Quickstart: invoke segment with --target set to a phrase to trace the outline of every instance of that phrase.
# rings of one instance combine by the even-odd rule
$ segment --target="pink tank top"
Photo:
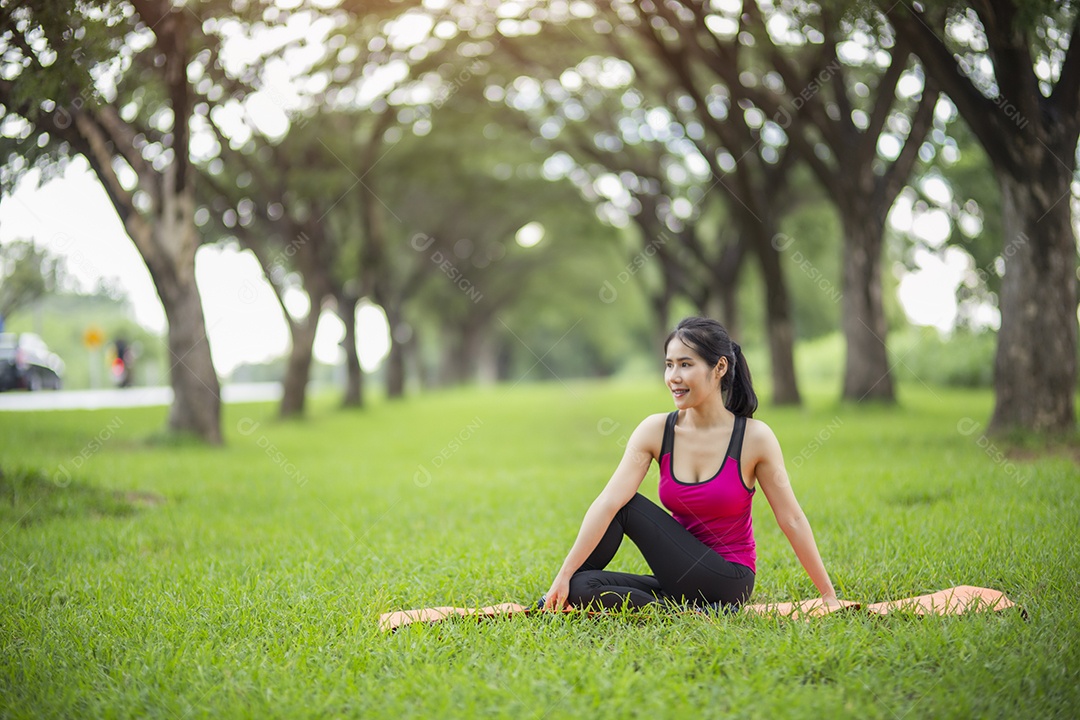
[[[660,464],[659,498],[675,519],[703,543],[731,562],[745,565],[756,573],[756,545],[753,534],[751,510],[753,496],[756,490],[747,489],[742,478],[740,461],[746,418],[736,416],[732,435],[722,466],[713,477],[700,483],[684,483],[675,478],[673,470],[673,448],[678,411],[673,411],[667,418],[661,451]]]

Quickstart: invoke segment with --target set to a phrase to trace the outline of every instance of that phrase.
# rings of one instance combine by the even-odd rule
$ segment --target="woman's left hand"
[[[825,615],[845,607],[845,603],[839,601],[835,595],[825,596],[808,601],[802,605],[800,609],[804,614],[815,617]]]
[[[561,611],[565,609],[567,605],[567,600],[569,593],[569,580],[561,575],[558,575],[553,581],[551,586],[544,596],[544,602],[541,609],[546,610]]]

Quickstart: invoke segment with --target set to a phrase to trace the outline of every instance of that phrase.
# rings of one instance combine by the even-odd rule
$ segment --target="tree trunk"
[[[407,345],[412,341],[412,330],[405,322],[400,310],[391,303],[386,303],[383,307],[390,329],[391,342],[386,362],[386,392],[389,399],[403,398],[405,393]]]
[[[201,298],[195,282],[194,271],[168,280],[156,275],[155,283],[168,320],[167,340],[170,353],[170,382],[174,397],[168,413],[168,425],[171,431],[193,433],[211,444],[222,444],[220,424],[221,394],[219,380],[214,367],[207,336]]]
[[[1040,54],[1032,45],[1030,32],[1042,13],[1028,14],[1026,4],[1017,1],[974,4],[985,31],[986,58],[992,60],[997,96],[989,99],[959,68],[952,48],[942,43],[942,33],[934,30],[946,20],[903,2],[887,11],[893,26],[913,43],[928,76],[940,82],[993,164],[1002,195],[1004,273],[999,299],[1001,321],[994,370],[995,405],[988,432],[1001,433],[1016,429],[1037,432],[1071,432],[1075,427],[1074,401],[1077,367],[1077,248],[1070,210],[1071,186],[1076,168],[1077,137],[1080,132],[1080,19],[1073,18],[1070,45],[1062,58],[1052,92],[1044,94],[1031,63]]]
[[[477,383],[482,386],[494,386],[498,380],[498,344],[490,331],[489,327],[485,325],[482,329],[478,330],[474,338],[475,345],[474,358],[475,365],[474,370],[474,377]]]
[[[306,402],[306,391],[311,369],[313,346],[320,314],[320,300],[312,297],[311,307],[307,316],[302,321],[288,320],[291,338],[291,346],[283,384],[283,393],[278,415],[283,418],[302,416]]]
[[[413,326],[411,336],[402,349],[403,353],[404,373],[405,377],[414,377],[422,390],[433,387],[430,366],[425,360],[421,345],[422,341],[418,328]]]
[[[780,263],[780,252],[771,239],[777,235],[767,223],[754,232],[755,245],[762,270],[766,304],[766,326],[769,346],[773,387],[773,402],[778,405],[801,405],[794,364],[794,329],[786,286]]]
[[[895,394],[886,347],[887,325],[883,305],[880,262],[882,250],[884,224],[876,221],[865,209],[841,208],[844,231],[842,326],[846,341],[846,352],[843,391],[843,399],[853,401],[876,400],[895,403]]]
[[[1000,170],[997,175],[1002,190],[1005,268],[999,300],[1001,322],[994,367],[995,405],[989,428],[990,432],[1001,433],[1016,429],[1043,432],[1070,432],[1075,426],[1074,398],[1077,376],[1077,253],[1069,203],[1071,171],[1045,167],[1058,161],[1048,157],[1041,173],[1031,172],[1029,177],[1017,177]]]
[[[482,373],[483,356],[489,332],[488,324],[482,321],[473,320],[464,325],[458,348],[459,354],[460,382],[480,381]],[[543,369],[542,364],[538,364],[536,369]]]
[[[463,382],[466,374],[462,333],[449,329],[444,329],[441,335],[440,360],[437,377],[437,384],[442,387],[457,385]]]
[[[738,297],[738,287],[734,284],[724,284],[716,292],[708,310],[709,315],[718,319],[724,326],[732,337],[741,337],[741,330],[739,320]]]
[[[739,317],[738,298],[739,281],[742,275],[743,263],[749,244],[746,240],[747,232],[739,232],[733,240],[723,241],[727,233],[721,233],[722,251],[713,266],[713,281],[708,289],[707,316],[718,318],[732,337],[737,338],[742,336]],[[771,248],[775,254],[777,248]],[[744,215],[741,219],[748,220]]]
[[[346,386],[342,406],[359,408],[363,408],[363,372],[359,362],[356,327],[356,313],[357,299],[353,297],[342,294],[337,297],[337,313],[345,327],[345,334],[341,344],[345,352]]]
[[[670,308],[674,291],[667,279],[667,275],[665,272],[665,284],[662,290],[648,297],[649,305],[652,311],[652,321],[654,344],[650,351],[662,354],[667,350],[663,344],[674,327],[669,325]]]
[[[386,378],[386,390],[388,399],[396,399],[404,397],[406,376],[406,350],[405,343],[393,342],[387,357]]]
[[[193,176],[187,156],[187,119],[190,114],[182,68],[186,68],[186,59],[166,52],[167,80],[171,86],[175,131],[174,146],[179,149],[173,162],[160,172],[145,168],[139,183],[155,185],[158,196],[149,211],[137,208],[134,193],[123,188],[113,164],[120,146],[128,157],[138,157],[138,148],[126,145],[122,130],[118,135],[106,135],[105,128],[116,130],[116,118],[103,110],[94,116],[87,108],[71,106],[64,113],[69,122],[58,124],[55,119],[61,108],[54,109],[53,130],[89,162],[147,267],[168,320],[169,373],[173,399],[168,415],[169,431],[194,434],[210,444],[222,444],[220,384],[209,347],[201,298],[195,278],[195,255],[200,241],[194,222],[195,206]],[[0,81],[0,97],[9,98],[10,84]],[[173,37],[186,36],[182,29],[173,29]],[[172,13],[172,23],[182,14]]]

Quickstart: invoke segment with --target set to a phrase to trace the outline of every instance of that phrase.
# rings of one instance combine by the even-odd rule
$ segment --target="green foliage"
[[[388,132],[387,151],[371,175],[386,207],[388,242],[383,278],[402,292],[406,315],[427,351],[423,362],[430,368],[444,363],[448,354],[469,352],[455,345],[476,342],[471,332],[497,345],[501,372],[508,379],[608,374],[618,368],[636,340],[641,316],[638,287],[620,282],[620,302],[610,307],[598,295],[605,278],[616,282],[621,259],[611,251],[618,233],[598,222],[589,203],[582,199],[568,180],[544,180],[540,168],[546,156],[517,125],[512,109],[489,102],[483,96],[485,77],[472,70],[473,64],[460,59],[439,69],[456,80],[444,101],[435,108],[401,108],[398,116],[408,119]],[[521,247],[514,234],[530,221],[543,225],[544,238],[534,247]],[[542,365],[536,360],[550,349]]]
[[[229,382],[238,383],[282,382],[286,373],[287,357],[283,355],[261,363],[244,363],[237,366],[228,376]],[[336,365],[329,365],[313,359],[309,379],[309,387],[326,386],[340,385],[341,366]],[[377,373],[369,378],[378,383],[379,378]]]
[[[914,381],[936,386],[971,387],[992,387],[997,334],[991,331],[975,332],[960,329],[945,339],[936,329],[928,327],[912,327],[905,332],[891,334],[889,343],[891,363],[901,381]]]
[[[839,326],[842,295],[842,255],[838,251],[842,243],[842,228],[835,208],[825,201],[815,180],[806,172],[793,173],[794,194],[806,200],[793,208],[782,224],[782,236],[775,241],[781,251],[782,267],[788,286],[797,339],[810,339],[832,332]]]
[[[810,388],[812,392],[825,393],[832,392],[838,395],[842,386],[845,356],[845,343],[842,333],[836,331],[829,334],[820,336],[812,340],[799,342],[796,346],[795,355],[797,376],[804,387]]]
[[[933,388],[991,388],[997,337],[992,331],[974,332],[959,329],[949,336],[943,336],[933,327],[905,326],[890,333],[888,338],[890,366],[904,393],[910,388],[929,386]],[[796,365],[798,378],[805,386],[821,391],[841,388],[845,349],[842,333],[834,332],[808,341],[800,342],[796,347]],[[754,365],[755,379],[759,369]]]
[[[0,319],[5,319],[32,303],[46,293],[54,291],[63,277],[64,269],[61,261],[47,250],[39,249],[31,240],[16,240],[0,245]]]
[[[460,27],[411,51],[384,43],[385,19],[419,3],[346,3],[350,21],[334,29],[326,45],[333,50],[311,70],[303,113],[291,107],[292,125],[285,139],[257,137],[234,148],[250,168],[206,154],[196,159],[222,187],[201,186],[206,238],[227,238],[246,213],[224,214],[235,206],[282,211],[271,196],[279,191],[288,198],[286,213],[321,217],[326,206],[325,227],[339,240],[334,271],[342,286],[359,283],[365,267],[357,198],[349,192],[363,177],[385,205],[390,244],[378,274],[398,287],[408,319],[426,341],[431,365],[440,360],[439,334],[460,335],[463,323],[484,324],[500,346],[501,365],[509,378],[547,373],[535,360],[542,355],[556,377],[624,371],[653,361],[636,349],[654,341],[644,286],[661,285],[661,263],[654,261],[620,288],[618,303],[597,302],[598,283],[618,275],[647,233],[621,231],[598,223],[592,203],[603,208],[591,180],[547,182],[539,171],[548,155],[580,134],[579,170],[615,172],[640,195],[688,200],[710,253],[734,217],[712,172],[696,178],[684,168],[686,156],[715,156],[719,139],[702,129],[708,114],[732,111],[717,67],[698,62],[689,69],[712,100],[711,107],[692,101],[650,52],[628,52],[637,76],[630,87],[587,80],[562,86],[553,78],[584,58],[634,46],[628,36],[601,32],[609,21],[629,31],[636,11],[621,18],[577,4],[561,17],[556,7],[528,8],[529,17],[545,20],[540,33],[517,35],[496,17],[527,9],[455,2],[445,11]],[[163,112],[169,101],[157,65],[158,48],[128,3],[32,0],[4,9],[1,39],[15,99],[33,101],[26,111],[31,120],[76,97],[90,108],[105,103],[103,78],[116,78],[116,98],[111,102],[138,137],[133,157],[164,166],[173,139]],[[839,326],[840,236],[835,212],[806,168],[795,165],[789,185],[791,202],[781,226],[795,241],[781,257],[799,339],[824,339]],[[261,59],[231,78],[217,62],[223,36],[286,24],[291,12],[256,3],[213,1],[187,7],[185,16],[199,14],[189,50],[193,131],[206,133],[216,110],[252,111],[243,97],[260,80]],[[939,171],[953,187],[958,203],[972,198],[984,218],[982,235],[952,238],[974,256],[976,267],[990,271],[1001,247],[998,193],[984,155],[964,124],[937,125],[927,146],[942,146],[945,129],[960,150],[958,163],[922,163],[916,172]],[[12,122],[6,123],[0,156],[12,178],[33,165],[78,151]],[[739,283],[739,337],[748,348],[765,346],[762,280],[750,257]],[[363,72],[407,57],[415,86],[392,92],[364,107],[347,109]],[[417,233],[431,234],[486,299],[476,306],[424,255],[408,244]],[[970,347],[972,359],[932,363],[913,374],[948,383],[983,383],[982,344]],[[870,111],[876,92],[879,65],[844,62],[850,101],[860,111]],[[1046,25],[1067,26],[1076,2],[1026,4],[1020,20],[1046,40]],[[550,107],[523,112],[510,110],[512,92],[498,94],[528,75],[551,79],[540,87]],[[60,51],[51,66],[35,70],[16,45],[15,35],[32,36],[39,26],[44,46]],[[744,42],[763,28],[753,26],[736,44],[749,72],[760,76],[771,69],[764,42]],[[686,290],[703,266],[693,258],[675,288],[672,315],[706,312]],[[281,261],[296,233],[282,234],[272,221],[251,226],[272,256]],[[541,220],[549,232],[542,246],[526,250],[513,243],[513,231],[528,220]],[[840,31],[877,27],[881,8],[867,4],[869,25],[848,12],[854,3],[836,0],[824,6],[845,13]],[[905,325],[887,262],[883,280],[886,310],[894,331]],[[815,5],[780,3],[775,11],[800,16],[803,33],[820,21]],[[819,42],[780,48],[796,64],[821,50]],[[352,162],[374,149],[378,160],[370,175]],[[893,238],[897,259],[912,263],[906,238]],[[889,120],[890,133],[903,125],[903,106]],[[987,292],[994,292],[1001,278],[987,271]],[[754,142],[753,152],[778,150],[771,142]],[[64,342],[78,350],[77,333],[68,328]],[[381,118],[396,118],[379,136]],[[959,4],[929,1],[933,9]],[[408,284],[411,274],[420,274],[424,282]],[[660,219],[679,226],[670,211]],[[88,384],[71,376],[70,388]],[[301,14],[309,3],[290,3]]]
[[[992,267],[994,259],[1000,255],[1004,244],[1001,196],[1000,188],[989,160],[966,124],[961,121],[951,125],[950,134],[957,141],[958,159],[952,163],[939,165],[943,177],[953,189],[956,205],[963,206],[972,200],[976,206],[969,206],[981,221],[981,232],[972,237],[957,230],[953,232],[949,242],[962,248],[972,255],[977,268],[987,269]],[[991,272],[989,290],[996,293],[1000,287],[1000,277]],[[951,215],[955,218],[956,210]]]
[[[161,425],[164,408],[72,413],[0,413],[0,435],[18,452],[7,461],[48,476],[116,413],[124,424],[84,465],[78,481],[103,493],[145,491],[166,499],[160,506],[121,516],[80,512],[2,528],[0,563],[0,696],[5,717],[523,717],[666,716],[698,712],[736,718],[1067,717],[1079,706],[1080,618],[1075,592],[1080,545],[1067,541],[1080,521],[1080,489],[1073,460],[1049,454],[997,463],[976,439],[957,430],[958,419],[987,417],[992,400],[987,392],[909,390],[898,409],[835,407],[832,393],[807,388],[807,408],[761,409],[785,449],[794,489],[811,522],[828,569],[843,598],[870,601],[898,598],[964,583],[995,587],[1026,607],[1028,622],[1015,612],[944,618],[834,616],[809,623],[738,617],[616,615],[604,618],[537,616],[407,627],[389,636],[376,628],[383,611],[435,605],[534,601],[546,588],[576,533],[582,515],[617,463],[626,437],[643,415],[670,407],[656,373],[648,383],[545,385],[451,392],[371,407],[365,414],[337,412],[335,397],[316,398],[307,424],[276,422],[272,404],[224,406],[227,448],[145,446],[142,434]],[[760,556],[755,601],[781,601],[813,595],[812,587],[760,493],[753,509]],[[614,562],[632,573],[646,568],[630,542]],[[655,499],[655,470],[641,489]],[[830,424],[831,437],[808,450]],[[414,482],[422,465],[431,481]]]

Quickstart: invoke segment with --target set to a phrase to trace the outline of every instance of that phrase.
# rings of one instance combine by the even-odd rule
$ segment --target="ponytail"
[[[732,341],[731,368],[721,381],[721,389],[724,390],[726,384],[725,401],[725,407],[738,416],[752,417],[758,406],[758,400],[752,384],[752,376],[739,345]]]
[[[758,406],[758,400],[752,384],[752,377],[740,346],[731,339],[726,329],[718,321],[701,317],[687,317],[680,322],[664,343],[665,352],[672,339],[677,338],[698,353],[709,366],[715,366],[723,356],[728,359],[728,370],[721,379],[720,386],[726,408],[737,416],[752,417]]]

